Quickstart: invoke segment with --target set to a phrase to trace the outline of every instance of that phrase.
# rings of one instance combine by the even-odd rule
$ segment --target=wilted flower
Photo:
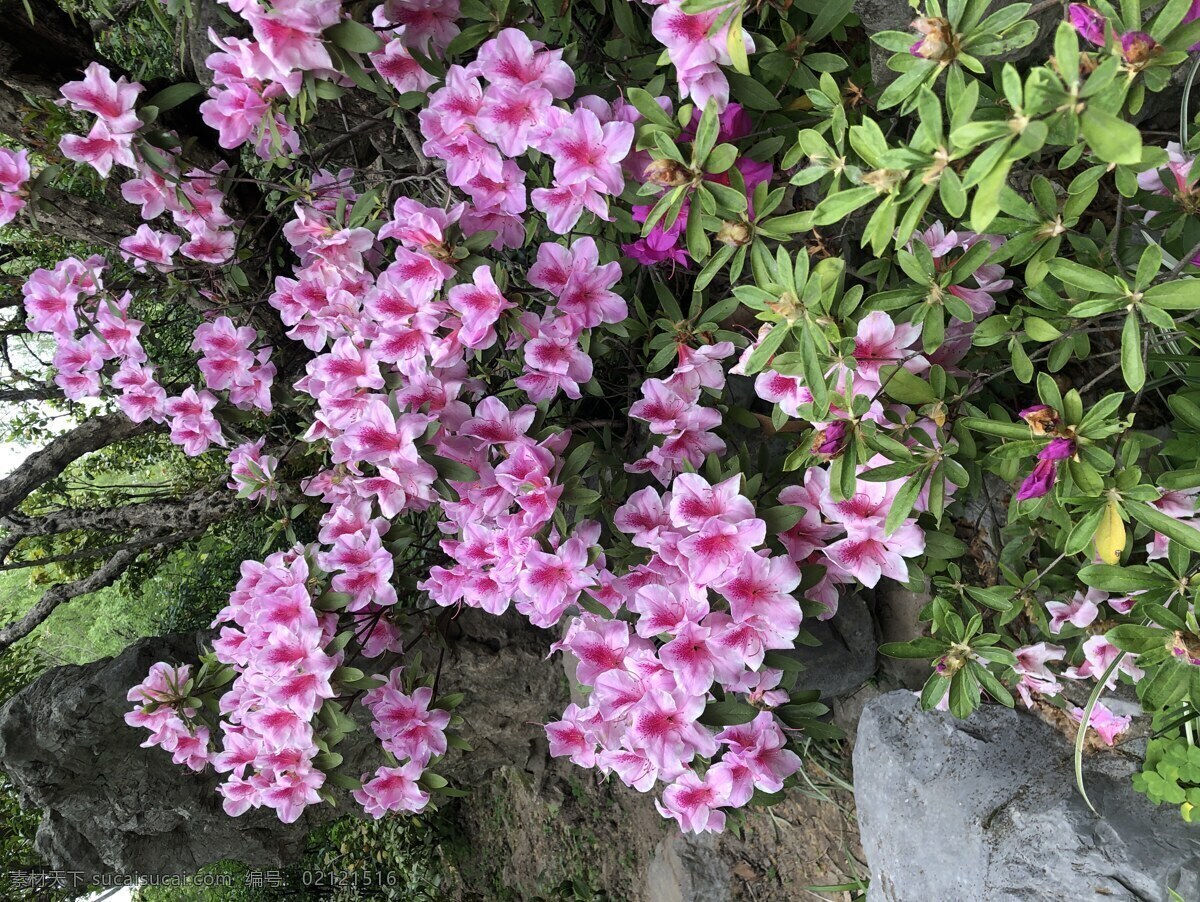
[[[915,20],[910,26],[924,37],[911,46],[910,51],[914,56],[941,62],[952,60],[958,55],[958,39],[949,21],[940,17],[923,17]]]
[[[1019,412],[1020,418],[1026,421],[1034,435],[1040,436],[1050,434],[1056,431],[1060,421],[1058,413],[1055,409],[1045,405],[1034,405]]]

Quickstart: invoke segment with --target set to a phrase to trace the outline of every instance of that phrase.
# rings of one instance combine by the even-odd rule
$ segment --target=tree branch
[[[167,535],[166,531],[152,530],[142,534],[127,546],[116,552],[105,564],[88,576],[72,582],[59,584],[46,591],[27,613],[21,619],[13,621],[0,629],[0,651],[4,650],[17,641],[27,636],[40,624],[45,621],[58,606],[76,597],[94,592],[115,582],[136,559],[143,549],[154,545],[162,544]],[[181,540],[182,536],[171,541]]]
[[[12,474],[0,481],[0,518],[11,514],[31,492],[63,472],[70,463],[88,453],[126,439],[152,431],[159,426],[150,421],[140,424],[134,423],[123,414],[110,414],[89,419],[73,430],[57,437],[41,450],[32,455]]]

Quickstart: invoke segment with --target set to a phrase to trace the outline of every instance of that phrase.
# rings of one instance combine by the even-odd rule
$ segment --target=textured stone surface
[[[727,902],[730,898],[730,878],[729,865],[720,857],[716,838],[710,834],[698,836],[680,834],[676,831],[670,831],[657,846],[648,868],[644,898],[658,902]]]
[[[871,875],[870,902],[921,902],[958,899],[997,902],[1037,900],[1168,900],[1168,886],[1188,900],[1200,899],[1200,827],[1183,823],[1174,808],[1153,806],[1130,788],[1129,777],[1137,764],[1116,752],[1097,753],[1086,760],[1086,786],[1100,816],[1091,813],[1075,789],[1069,744],[1055,729],[1024,713],[988,705],[963,723],[946,714],[921,712],[914,695],[900,690],[869,702],[860,721],[854,757],[856,798],[861,836]]]
[[[806,620],[803,626],[821,642],[819,646],[799,646],[793,655],[805,664],[805,669],[798,675],[797,688],[820,690],[823,698],[828,699],[854,692],[875,673],[877,666],[877,645],[873,621],[866,604],[860,595],[851,593],[841,598],[836,615],[828,621]]]
[[[206,864],[231,857],[259,867],[275,867],[295,859],[310,829],[340,814],[358,809],[355,804],[311,806],[295,825],[282,825],[271,810],[261,809],[234,819],[224,815],[213,772],[195,774],[176,766],[162,749],[140,749],[145,733],[125,725],[127,689],[143,680],[153,662],[194,663],[203,635],[179,634],[139,641],[116,658],[50,670],[0,709],[0,767],[9,775],[26,804],[44,809],[37,850],[55,867],[89,873],[187,874]],[[468,723],[464,733],[476,750],[468,755],[456,754],[437,768],[457,785],[470,787],[490,780],[498,764],[545,758],[542,723],[561,710],[562,671],[543,661],[550,638],[512,613],[502,618],[466,611],[444,629],[449,639],[440,686],[443,693],[462,691],[468,696],[459,711]],[[374,769],[383,759],[369,729],[359,729],[338,746],[352,774]]]
[[[13,698],[0,712],[0,762],[26,803],[42,807],[45,813],[37,837],[37,849],[53,866],[93,874],[112,872],[144,874],[187,873],[210,861],[232,856],[261,866],[278,866],[302,848],[306,831],[333,811],[327,806],[313,810],[293,826],[282,826],[270,811],[252,811],[237,820],[224,815],[214,773],[197,775],[175,766],[163,750],[139,748],[146,732],[128,727],[121,718],[130,707],[124,693],[144,678],[152,663],[163,659],[177,664],[196,660],[198,637],[180,634],[139,641],[117,657],[86,665],[55,668]]]

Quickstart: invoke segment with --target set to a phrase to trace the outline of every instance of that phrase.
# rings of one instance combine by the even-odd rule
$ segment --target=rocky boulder
[[[1059,732],[1031,715],[995,706],[984,707],[963,723],[948,714],[922,712],[914,695],[900,690],[878,697],[864,708],[854,755],[855,792],[862,845],[870,868],[870,902],[919,902],[966,899],[982,902],[1024,902],[1035,899],[1082,899],[1169,900],[1168,887],[1187,900],[1200,899],[1200,826],[1185,824],[1171,806],[1155,807],[1133,790],[1128,779],[1137,766],[1135,760],[1116,752],[1098,752],[1085,759],[1086,786],[1099,815],[1093,814],[1075,789],[1070,745]]]
[[[146,733],[124,724],[129,688],[143,680],[153,662],[194,663],[208,635],[200,632],[140,640],[115,658],[50,670],[0,708],[0,763],[26,804],[43,809],[36,849],[53,867],[90,875],[115,873],[131,875],[189,874],[209,863],[231,858],[259,868],[277,868],[298,858],[309,830],[342,814],[361,810],[340,791],[341,805],[312,805],[294,825],[281,824],[272,810],[252,810],[235,819],[224,814],[217,791],[218,776],[210,770],[198,775],[172,764],[170,755],[158,748],[141,749]],[[465,735],[476,751],[449,757],[437,770],[458,786],[471,787],[489,782],[498,765],[545,757],[542,724],[560,714],[564,703],[561,671],[543,661],[551,638],[513,613],[500,618],[469,610],[439,628],[445,644],[440,692],[466,692],[460,712],[466,720]],[[382,764],[382,755],[360,708],[354,711],[361,726],[337,748],[346,757],[345,771],[357,775]],[[421,642],[428,660],[430,642]]]

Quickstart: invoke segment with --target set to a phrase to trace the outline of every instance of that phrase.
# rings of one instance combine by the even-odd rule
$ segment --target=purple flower
[[[1068,14],[1068,20],[1080,35],[1097,46],[1102,46],[1105,42],[1105,29],[1107,21],[1101,13],[1091,7],[1073,2],[1069,7]]]
[[[1075,443],[1073,439],[1063,438],[1055,438],[1044,448],[1038,453],[1038,459],[1042,461],[1059,461],[1072,457],[1075,453]]]
[[[1017,500],[1021,501],[1039,498],[1048,494],[1056,480],[1058,462],[1074,455],[1075,451],[1074,439],[1056,438],[1038,453],[1038,462],[1031,473],[1023,482],[1017,494]]]
[[[1161,52],[1162,48],[1152,36],[1144,32],[1134,31],[1120,35],[1120,42],[1124,59],[1128,64],[1138,66],[1144,65]]]
[[[841,454],[848,444],[849,430],[847,422],[843,420],[836,420],[823,430],[817,432],[812,448],[813,453],[825,459],[831,459]]]
[[[1039,460],[1031,473],[1023,482],[1017,494],[1017,500],[1021,501],[1040,498],[1048,494],[1055,482],[1057,473],[1057,465],[1054,461]]]

